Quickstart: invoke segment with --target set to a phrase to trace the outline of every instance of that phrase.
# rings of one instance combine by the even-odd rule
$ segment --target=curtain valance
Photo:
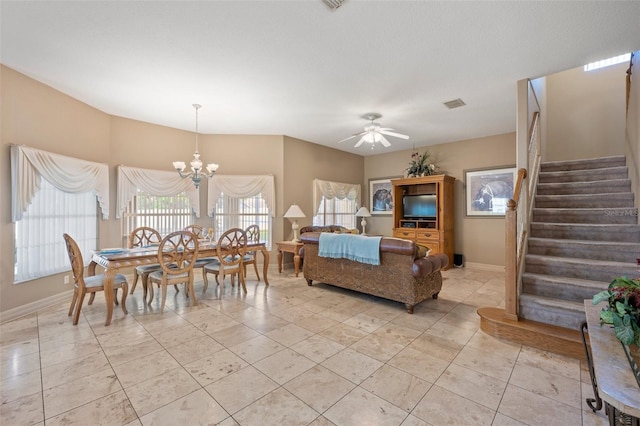
[[[48,152],[24,146],[12,145],[11,150],[12,209],[12,221],[16,222],[20,220],[30,204],[33,197],[40,187],[40,179],[44,178],[59,190],[69,193],[79,193],[95,191],[100,207],[103,219],[109,219],[109,172],[107,164],[91,162]]]
[[[185,192],[191,206],[195,213],[196,217],[200,217],[200,213],[199,192],[191,179],[183,179],[174,171],[169,171],[145,169],[122,166],[118,166],[117,181],[117,197],[116,218],[120,218],[126,208],[128,203],[133,199],[139,189],[150,195],[157,196],[175,196]]]
[[[331,199],[335,198],[340,199],[347,199],[355,202],[360,206],[361,194],[361,184],[356,184],[342,183],[322,180],[318,179],[314,179],[313,189],[314,199],[314,212],[318,211],[323,196],[327,199]]]
[[[274,177],[271,175],[219,175],[217,174],[208,180],[208,215],[212,217],[216,204],[222,193],[231,197],[238,198],[245,198],[255,196],[260,194],[269,209],[271,216],[275,218],[275,190]]]

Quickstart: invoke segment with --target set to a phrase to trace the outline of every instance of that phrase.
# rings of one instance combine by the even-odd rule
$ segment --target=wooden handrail
[[[517,175],[516,185],[515,185],[513,194],[512,199],[515,203],[515,207],[517,210],[517,204],[520,197],[520,194],[523,182],[527,177],[527,170],[523,168],[522,168],[518,170]]]

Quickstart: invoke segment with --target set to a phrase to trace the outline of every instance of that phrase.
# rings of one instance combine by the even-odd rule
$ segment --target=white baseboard
[[[65,301],[70,303],[72,298],[73,290],[69,290],[58,294],[23,305],[0,313],[0,323],[4,323],[33,313],[59,303],[65,302]]]

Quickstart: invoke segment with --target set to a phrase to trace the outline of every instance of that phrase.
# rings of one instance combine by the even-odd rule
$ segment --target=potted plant
[[[601,292],[593,296],[592,303],[595,305],[603,301],[608,301],[607,307],[603,309],[600,315],[601,324],[608,324],[613,325],[616,337],[625,345],[635,345],[640,347],[640,278],[632,279],[625,277],[617,277],[609,284],[608,289]]]
[[[434,163],[429,162],[430,155],[427,150],[423,154],[419,154],[417,151],[412,153],[411,157],[411,161],[409,164],[409,168],[406,169],[407,175],[409,177],[415,177],[428,176],[437,174],[437,168]]]

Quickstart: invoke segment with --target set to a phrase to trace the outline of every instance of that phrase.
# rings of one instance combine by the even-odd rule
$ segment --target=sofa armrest
[[[434,255],[417,259],[414,262],[412,268],[412,275],[416,278],[421,278],[427,275],[440,270],[444,268],[448,265],[448,256],[442,253],[439,253]]]

